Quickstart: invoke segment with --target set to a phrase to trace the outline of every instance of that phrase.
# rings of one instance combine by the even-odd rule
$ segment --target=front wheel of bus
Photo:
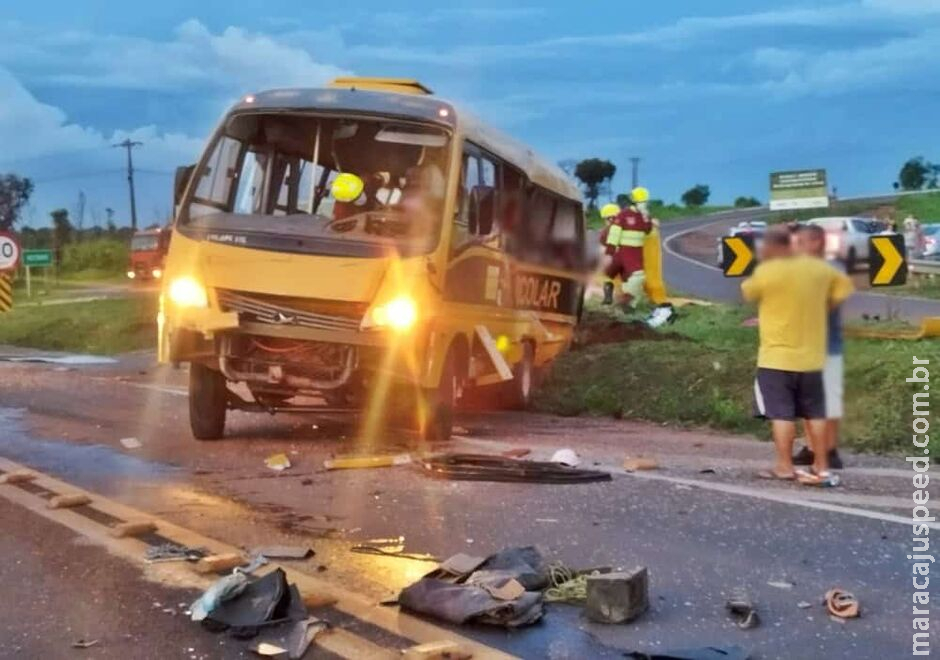
[[[227,390],[225,377],[219,372],[199,363],[192,363],[190,367],[189,392],[189,414],[191,430],[194,437],[199,440],[214,440],[223,437],[227,408]]]
[[[419,422],[419,428],[422,439],[428,442],[445,442],[451,438],[454,412],[458,388],[458,366],[455,352],[451,350],[448,355],[441,374],[440,382],[437,388],[426,390],[424,394],[423,410]]]

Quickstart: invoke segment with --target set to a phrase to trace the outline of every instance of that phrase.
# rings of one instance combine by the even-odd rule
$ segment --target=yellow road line
[[[395,609],[382,606],[363,596],[328,581],[288,567],[270,563],[258,573],[265,573],[279,567],[286,573],[288,581],[295,583],[302,594],[329,595],[337,599],[334,608],[361,621],[418,644],[446,640],[456,642],[476,659],[502,660],[514,657]],[[215,580],[215,576],[198,575],[187,562],[148,564],[145,559],[146,543],[134,537],[115,538],[111,533],[112,528],[68,508],[56,509],[48,507],[48,499],[16,484],[0,484],[0,496],[41,516],[64,526],[112,552],[142,567],[148,577],[175,587],[205,589]],[[37,475],[27,482],[30,488],[40,487],[56,494],[87,495],[94,509],[122,521],[148,520],[155,523],[160,536],[184,546],[206,548],[212,555],[240,552],[238,548],[174,524],[0,457],[0,468],[4,473],[27,472]],[[338,628],[330,634],[318,637],[316,643],[336,654],[349,658],[392,658],[400,655],[397,649],[385,649],[366,639]]]

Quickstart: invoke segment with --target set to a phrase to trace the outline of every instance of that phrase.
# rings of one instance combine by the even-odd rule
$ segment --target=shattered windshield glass
[[[284,113],[234,115],[210,148],[209,157],[197,173],[195,190],[182,221],[218,232],[227,230],[269,234],[295,235],[331,242],[332,252],[338,252],[336,243],[347,244],[352,255],[363,245],[397,248],[411,253],[428,251],[436,245],[443,211],[449,136],[438,128],[389,120],[327,119]],[[348,252],[340,244],[339,253]]]

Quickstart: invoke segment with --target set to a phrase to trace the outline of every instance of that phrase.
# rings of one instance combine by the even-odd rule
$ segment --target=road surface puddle
[[[98,444],[78,444],[37,439],[27,432],[23,423],[24,410],[0,407],[0,455],[14,461],[23,463],[40,471],[47,472],[85,488],[113,491],[116,483],[127,481],[141,482],[165,480],[183,472],[180,468],[131,456],[109,447]]]

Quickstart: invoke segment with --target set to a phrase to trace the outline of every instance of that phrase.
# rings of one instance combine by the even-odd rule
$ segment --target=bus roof
[[[404,119],[416,119],[462,130],[468,139],[522,170],[532,182],[567,198],[581,200],[581,192],[573,180],[555,164],[537,155],[531,148],[480,120],[472,114],[447,101],[418,90],[426,89],[414,80],[385,80],[366,89],[370,85],[353,83],[361,79],[338,79],[332,88],[302,88],[269,90],[246,96],[232,109],[236,111],[255,110],[323,110],[329,112],[347,111],[400,117]],[[408,88],[396,90],[396,84]]]

